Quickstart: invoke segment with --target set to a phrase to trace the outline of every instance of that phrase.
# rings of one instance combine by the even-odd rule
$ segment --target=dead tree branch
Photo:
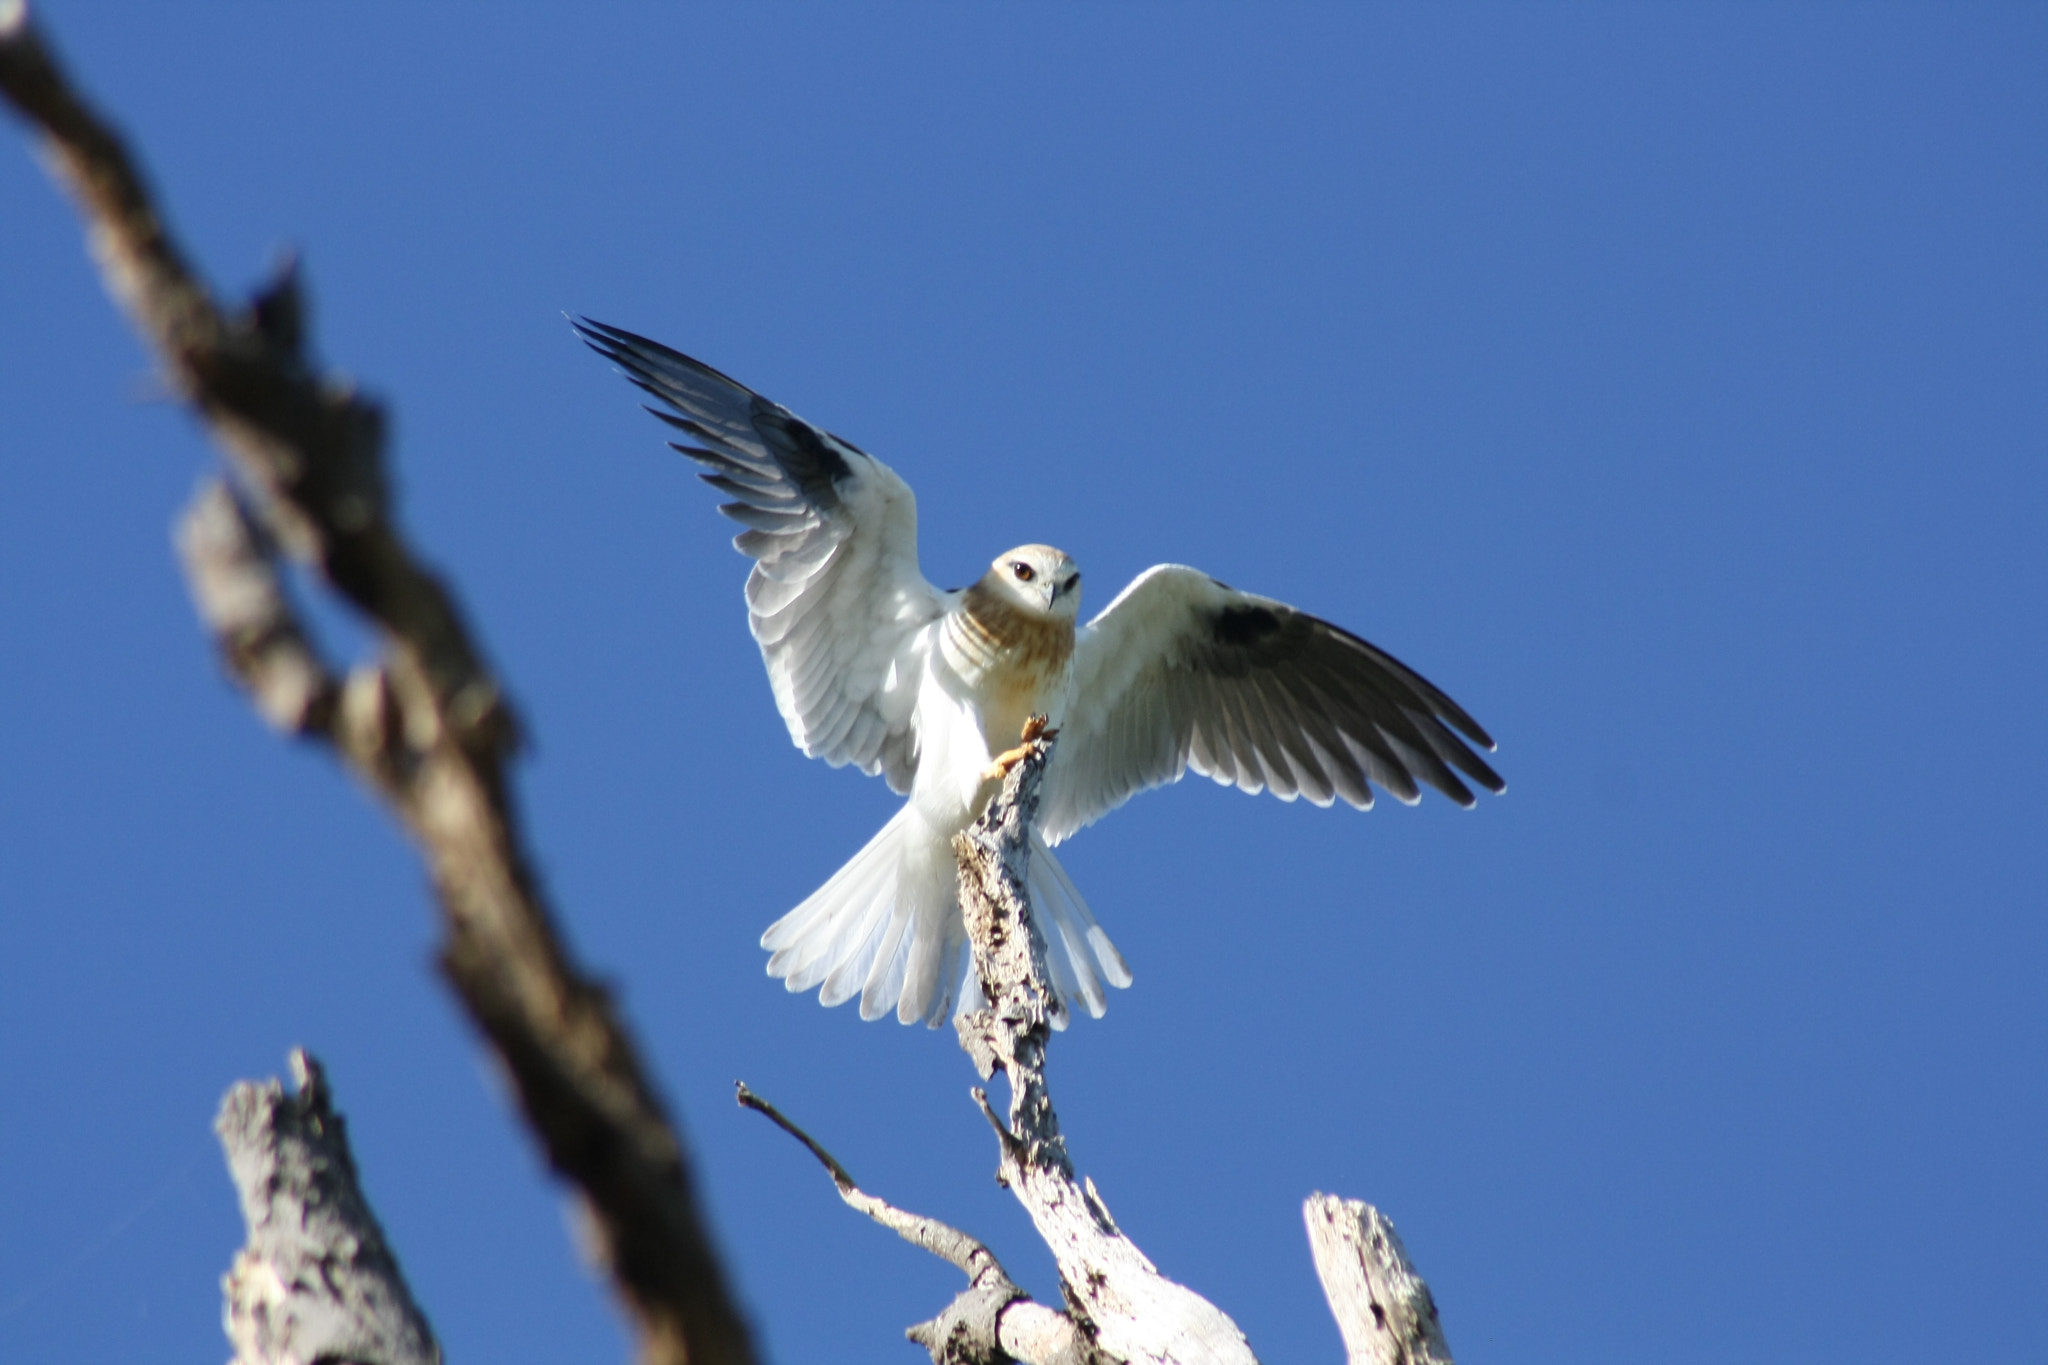
[[[1013,1281],[987,1246],[964,1232],[938,1220],[901,1210],[860,1189],[849,1172],[815,1139],[741,1082],[736,1087],[738,1103],[765,1116],[801,1143],[826,1167],[844,1203],[920,1248],[949,1262],[969,1277],[969,1286],[936,1318],[909,1328],[906,1335],[928,1348],[935,1365],[977,1365],[1013,1359],[1036,1365],[1087,1365],[1098,1358],[1068,1315],[1033,1302]]]
[[[754,1351],[699,1210],[682,1144],[606,991],[574,962],[558,933],[519,825],[507,775],[519,732],[510,706],[451,594],[403,539],[383,461],[384,414],[345,380],[313,371],[304,347],[307,308],[290,266],[241,310],[223,310],[187,262],[122,140],[72,87],[21,0],[0,0],[0,91],[35,131],[50,169],[76,200],[106,284],[152,345],[172,385],[206,422],[250,496],[204,492],[180,533],[195,596],[232,672],[273,725],[324,742],[389,807],[421,848],[442,910],[441,969],[502,1063],[551,1165],[577,1188],[606,1269],[639,1334],[641,1360],[662,1365],[750,1365]],[[338,685],[282,590],[273,545],[303,564],[377,627],[382,654]]]
[[[242,1206],[248,1239],[223,1282],[226,1329],[236,1351],[235,1365],[293,1365],[313,1361],[346,1361],[369,1365],[440,1365],[441,1353],[426,1319],[417,1307],[361,1189],[342,1117],[333,1107],[319,1062],[301,1050],[289,1054],[296,1092],[288,1097],[277,1080],[238,1083],[226,1094],[215,1123]]]
[[[1361,1201],[1318,1193],[1306,1200],[1303,1211],[1315,1265],[1347,1349],[1349,1365],[1452,1365],[1431,1292],[1413,1267],[1391,1223],[1376,1208]]]
[[[985,1079],[1000,1068],[1011,1085],[1007,1126],[979,1089],[973,1095],[999,1137],[999,1178],[1018,1196],[1059,1264],[1064,1292],[1077,1319],[1088,1325],[1102,1354],[1126,1362],[1253,1361],[1249,1345],[1231,1320],[1206,1300],[1164,1277],[1119,1229],[1091,1180],[1077,1180],[1045,1081],[1045,1063],[1053,1003],[1047,980],[1044,943],[1032,917],[1026,879],[1037,787],[1055,741],[1051,734],[1033,741],[981,818],[954,841],[960,867],[960,899],[986,1008],[957,1020],[962,1044]],[[1430,1293],[1409,1262],[1391,1223],[1369,1205],[1318,1194],[1305,1207],[1314,1259],[1354,1365],[1451,1365]]]
[[[1045,1052],[1055,998],[1048,983],[1043,942],[1034,924],[1026,884],[1030,826],[1037,810],[1038,786],[1055,741],[1049,736],[1032,740],[981,818],[954,840],[960,864],[960,899],[985,1006],[956,1021],[963,1046],[985,1080],[1000,1068],[1010,1082],[1009,1118],[1005,1126],[979,1090],[975,1096],[999,1136],[999,1178],[1021,1201],[1057,1261],[1069,1307],[1107,1357],[1128,1363],[1243,1365],[1256,1359],[1238,1327],[1213,1304],[1163,1276],[1117,1226],[1091,1181],[1077,1180],[1046,1085]]]

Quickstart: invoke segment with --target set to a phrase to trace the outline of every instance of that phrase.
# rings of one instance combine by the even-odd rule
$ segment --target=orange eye
[[[1028,583],[1032,581],[1035,575],[1034,571],[1029,564],[1019,561],[1013,561],[1010,567],[1015,577],[1021,582]]]

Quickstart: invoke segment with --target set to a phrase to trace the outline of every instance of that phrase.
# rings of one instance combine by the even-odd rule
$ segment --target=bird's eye
[[[1029,564],[1019,561],[1013,561],[1010,567],[1015,577],[1021,582],[1028,583],[1032,581],[1035,575],[1034,571]]]

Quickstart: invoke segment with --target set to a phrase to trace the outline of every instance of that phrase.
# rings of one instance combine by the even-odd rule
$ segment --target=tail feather
[[[821,1003],[830,1007],[860,995],[860,1017],[872,1020],[894,1010],[900,1021],[940,1025],[958,1000],[961,1013],[984,1004],[978,984],[963,967],[964,929],[957,903],[956,867],[950,842],[908,803],[824,885],[767,929],[760,942],[771,953],[767,969],[793,993],[818,988]],[[1047,963],[1056,997],[1052,1022],[1063,1029],[1067,1020],[1066,1001],[1075,1001],[1097,1018],[1107,1009],[1104,982],[1119,988],[1131,984],[1128,970],[1052,852],[1034,831],[1028,888],[1047,942]]]
[[[856,913],[824,926],[814,940],[803,945],[790,966],[786,983],[792,992],[818,988],[835,1005],[847,997],[834,971],[841,964],[860,955],[883,924],[877,923],[887,914],[887,878],[874,878],[847,888],[863,897]]]
[[[871,1021],[887,1013],[901,996],[908,963],[908,954],[902,950],[902,940],[912,921],[912,915],[896,914],[892,919],[890,934],[876,958],[866,979],[859,1008],[862,1020]]]
[[[818,985],[842,958],[855,951],[878,927],[873,921],[887,913],[893,899],[893,870],[888,859],[858,857],[775,927],[801,916],[805,919],[771,957],[770,974],[786,977],[789,990],[802,991]]]
[[[853,931],[837,940],[820,958],[820,967],[829,967],[820,992],[821,1005],[836,1006],[864,991],[873,970],[893,953],[896,942],[900,940],[907,917],[891,912],[895,900],[893,878],[882,878],[874,891],[871,906]]]
[[[848,887],[836,920],[821,926],[813,950],[815,958],[805,971],[806,980],[800,987],[794,975],[789,981],[790,990],[806,989],[822,979],[821,1003],[836,1007],[862,989],[884,939],[900,933],[897,888],[901,871],[884,858],[868,876],[855,879]]]
[[[1094,918],[1083,896],[1035,830],[1028,879],[1033,905],[1046,932],[1048,968],[1061,995],[1078,1001],[1092,1017],[1102,1017],[1108,1005],[1102,982],[1125,988],[1132,982],[1127,966]]]
[[[937,948],[931,952],[931,988],[921,1008],[914,1002],[914,993],[906,988],[898,1008],[899,1021],[907,1024],[921,1019],[928,1027],[937,1028],[949,1016],[962,981],[962,951],[965,942],[955,889],[951,903],[950,919],[931,937]],[[919,966],[918,955],[914,951],[909,959],[913,967]],[[919,976],[910,975],[908,981],[919,981]]]
[[[773,952],[792,954],[810,940],[812,930],[832,916],[839,902],[823,893],[836,885],[861,875],[863,868],[878,872],[889,865],[885,855],[889,850],[889,825],[881,831],[836,873],[828,883],[770,926],[761,937],[760,946]]]
[[[907,908],[915,930],[907,946],[907,967],[902,991],[896,1005],[898,1021],[907,1024],[922,1020],[934,1028],[943,1021],[957,982],[947,979],[949,973],[957,974],[958,951],[948,951],[947,921],[959,918],[955,877],[948,845],[945,865],[937,869],[915,868],[903,879],[912,904]]]
[[[1108,983],[1120,989],[1129,987],[1134,979],[1121,955],[1093,915],[1085,899],[1040,834],[1034,829],[1031,867],[1034,872],[1042,872],[1055,884],[1060,896],[1047,898],[1061,900],[1064,909],[1053,913],[1065,916],[1064,922],[1074,928],[1079,940],[1073,950],[1077,958],[1083,957],[1081,944],[1085,944]]]

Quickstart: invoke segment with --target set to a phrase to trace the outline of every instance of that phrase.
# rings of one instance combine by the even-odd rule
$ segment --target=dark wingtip
[[[1437,731],[1443,743],[1434,744],[1437,754],[1460,773],[1493,794],[1503,793],[1507,785],[1497,772],[1447,728],[1442,725],[1440,716]],[[1459,803],[1468,807],[1475,803],[1469,799]]]
[[[1458,765],[1465,774],[1478,782],[1489,792],[1496,795],[1504,793],[1507,787],[1505,780],[1487,764],[1473,755],[1469,765],[1465,764]]]
[[[610,334],[616,330],[582,315],[571,314],[564,311],[563,316],[569,323],[576,337],[595,352],[609,360],[616,362],[621,360],[617,345]]]
[[[1439,689],[1423,680],[1433,711],[1439,719],[1447,722],[1472,743],[1489,752],[1497,750],[1497,744],[1489,733],[1468,713]]]
[[[657,352],[668,351],[667,347],[619,327],[604,323],[583,315],[564,313],[565,317],[579,337],[601,353],[618,358],[620,350],[641,347]]]

